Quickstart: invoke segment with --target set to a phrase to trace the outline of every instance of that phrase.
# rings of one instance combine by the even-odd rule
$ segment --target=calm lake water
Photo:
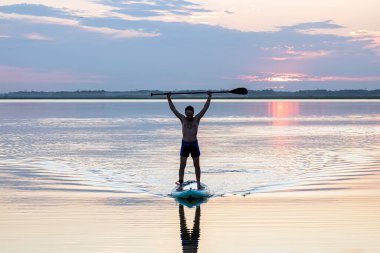
[[[198,208],[188,208],[167,197],[177,180],[181,137],[180,121],[170,112],[166,101],[141,100],[137,101],[0,101],[0,250],[9,253],[86,252],[124,252],[161,253],[175,252],[224,253],[237,252],[252,253],[380,253],[380,208],[379,179],[380,157],[380,101],[263,101],[243,100],[213,101],[209,110],[201,122],[199,133],[201,156],[202,179],[216,194]],[[188,101],[174,101],[180,112],[190,103],[198,111],[203,107],[204,100]],[[194,169],[190,160],[184,179],[195,179]]]
[[[242,195],[270,191],[334,189],[334,182],[360,177],[379,169],[380,145],[380,101],[263,101],[215,100],[202,120],[199,131],[201,155],[202,180],[214,190],[216,196],[235,194]],[[166,101],[63,101],[57,102],[41,101],[6,101],[0,103],[0,166],[4,168],[32,169],[46,175],[67,176],[80,180],[84,184],[109,190],[152,195],[167,196],[178,177],[179,151],[181,139],[181,128],[179,120],[170,112]],[[202,108],[204,101],[183,101],[175,101],[180,112],[189,104],[193,104],[197,112]],[[190,159],[185,179],[195,179],[194,169]],[[23,189],[36,186],[27,184],[18,186]]]

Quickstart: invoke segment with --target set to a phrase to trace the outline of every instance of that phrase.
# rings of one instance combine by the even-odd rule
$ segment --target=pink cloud
[[[105,81],[105,77],[103,76],[91,74],[81,74],[63,71],[44,71],[28,68],[9,66],[0,65],[0,84],[8,85],[17,84],[67,84],[90,83],[102,83]]]
[[[380,31],[374,31],[362,30],[358,30],[360,31],[351,32],[350,35],[354,38],[351,40],[356,41],[370,41],[370,45],[369,43],[366,47],[371,49],[375,51],[379,56],[380,54]]]
[[[310,51],[300,51],[294,50],[294,47],[290,46],[282,46],[284,47],[278,46],[280,47],[266,48],[262,48],[262,50],[267,51],[274,51],[275,56],[269,57],[265,57],[266,59],[270,59],[275,61],[294,60],[300,60],[317,58],[324,57],[329,55],[333,52],[331,51],[324,50]]]
[[[360,77],[340,76],[316,76],[299,73],[279,73],[264,72],[254,75],[240,75],[234,79],[243,80],[249,82],[300,82],[304,81],[315,82],[336,81],[359,82],[363,82],[380,81],[380,76],[364,76]]]

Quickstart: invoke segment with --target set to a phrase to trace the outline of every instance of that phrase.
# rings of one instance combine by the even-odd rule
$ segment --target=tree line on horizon
[[[265,89],[263,90],[249,90],[247,96],[242,96],[231,94],[215,94],[214,97],[227,98],[380,98],[380,89],[371,90],[361,89],[328,90],[324,89],[291,91],[276,91],[272,89]],[[11,92],[0,94],[0,98],[6,99],[40,98],[89,98],[108,99],[116,98],[120,99],[127,98],[150,98],[150,92],[166,92],[168,91],[154,90],[119,91],[91,90],[77,90],[75,91],[23,91]],[[191,94],[193,95],[176,95],[177,98],[196,98],[205,96],[201,94],[199,95]],[[176,92],[201,91],[206,91],[204,90],[176,90]]]

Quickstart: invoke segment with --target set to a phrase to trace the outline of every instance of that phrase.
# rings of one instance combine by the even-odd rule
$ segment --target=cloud
[[[124,1],[108,0],[95,2],[87,0],[78,0],[74,2],[68,1],[34,0],[30,0],[30,4],[26,4],[22,0],[2,0],[6,2],[0,3],[0,11],[9,13],[26,14],[40,16],[66,16],[90,18],[119,18],[125,20],[135,21],[140,20],[152,20],[165,22],[169,20],[175,20],[175,22],[189,22],[185,19],[200,13],[212,12],[199,6],[201,5],[192,2],[181,0],[174,0],[134,1]]]
[[[320,29],[343,30],[338,28],[352,29],[347,27],[366,27],[369,20],[376,20],[377,16],[373,10],[379,9],[380,5],[377,1],[371,1],[365,4],[358,5],[353,2],[321,0],[311,6],[307,1],[297,1],[290,4],[286,1],[279,2],[274,0],[253,2],[245,0],[227,1],[195,0],[120,0],[81,0],[71,1],[49,0],[2,0],[0,4],[0,12],[3,6],[3,12],[11,12],[21,14],[48,16],[54,16],[69,15],[73,17],[98,18],[118,18],[124,20],[144,21],[181,22],[195,24],[207,24],[245,32],[262,31],[276,31],[280,28],[291,30],[316,30]],[[315,20],[318,22],[306,22],[310,20]]]
[[[88,32],[99,33],[110,36],[116,38],[126,38],[149,37],[156,37],[160,35],[159,33],[155,32],[145,32],[141,30],[116,29],[107,27],[97,27],[85,25],[81,24],[81,22],[77,20],[72,19],[60,18],[45,16],[39,16],[27,15],[12,13],[0,13],[0,19],[11,20],[17,20],[43,24],[48,24],[64,26],[69,26],[77,28]]]
[[[332,20],[325,20],[327,21],[313,22],[309,22],[301,23],[289,26],[281,26],[279,27],[281,30],[285,30],[304,31],[321,29],[336,29],[343,28],[345,27],[334,23],[333,22]]]
[[[28,0],[28,5],[25,4],[25,0],[1,0],[0,6],[6,6],[13,11],[21,14],[25,14],[23,10],[27,5],[27,9],[31,8],[31,12],[27,11],[27,14],[36,15],[40,15],[44,16],[49,15],[54,15],[50,12],[59,11],[68,15],[74,16],[97,17],[106,17],[108,13],[119,9],[106,4],[98,2],[86,0],[67,1],[53,0]]]
[[[13,13],[30,15],[39,16],[53,16],[57,17],[58,16],[62,17],[64,16],[68,17],[68,13],[63,10],[46,6],[41,4],[19,4],[3,5],[2,7],[0,3],[0,11],[6,13]]]
[[[234,78],[238,80],[243,80],[249,82],[320,82],[333,81],[356,82],[369,82],[380,81],[380,76],[322,76],[310,75],[299,73],[269,73],[271,72],[265,73],[260,73],[252,75],[241,75]]]
[[[195,24],[205,23],[204,19],[215,15],[218,13],[202,8],[198,4],[182,0],[164,0],[144,1],[140,2],[134,1],[123,1],[107,0],[103,3],[84,0],[78,0],[74,2],[68,1],[35,0],[31,0],[29,4],[25,4],[23,0],[3,0],[4,2],[0,3],[0,11],[3,9],[8,12],[11,10],[11,14],[25,14],[25,6],[31,7],[32,13],[38,13],[34,16],[51,16],[58,17],[70,16],[73,18],[98,18],[96,19],[113,18],[128,21],[147,21],[170,22],[179,22]],[[38,11],[33,11],[35,9]]]
[[[282,85],[278,86],[266,86],[265,89],[283,89],[288,88],[286,86]]]
[[[87,83],[94,84],[105,83],[105,77],[100,75],[92,74],[75,73],[71,72],[63,71],[43,71],[30,68],[1,65],[0,66],[0,85],[27,84],[80,84]]]
[[[154,32],[145,32],[142,30],[127,30],[129,29],[123,30],[115,29],[107,27],[98,27],[81,25],[80,28],[86,31],[90,32],[101,33],[107,35],[109,35],[115,38],[136,38],[138,37],[143,38],[141,37],[150,38],[160,36],[160,33]]]
[[[380,55],[380,31],[373,31],[363,30],[359,30],[357,31],[351,32],[350,34],[352,37],[352,41],[360,41],[367,42],[365,47],[369,48],[373,50],[379,55]]]
[[[175,18],[178,19],[182,16],[190,16],[196,13],[203,13],[210,12],[208,9],[200,8],[198,4],[192,2],[181,0],[167,0],[163,1],[159,0],[151,1],[115,1],[109,0],[107,3],[110,5],[119,9],[114,11],[117,12],[122,13],[142,18],[145,17],[157,16],[153,18],[157,20],[162,19],[162,16]]]
[[[128,1],[120,1],[120,4],[129,5],[144,5],[155,6],[158,4],[154,1],[149,1],[145,0],[137,1],[130,1],[126,0]]]
[[[192,2],[155,0],[131,1],[102,0],[98,1],[81,0],[73,1],[47,0],[31,0],[27,2],[43,4],[38,6],[10,6],[6,9],[0,9],[1,34],[8,36],[0,39],[0,66],[30,66],[37,72],[46,74],[48,69],[64,69],[75,76],[80,75],[75,73],[94,73],[100,76],[107,76],[108,89],[117,90],[145,89],[232,88],[239,84],[267,87],[281,87],[278,82],[288,82],[287,86],[297,86],[302,89],[303,82],[311,82],[317,87],[332,83],[333,87],[354,87],[354,82],[358,82],[357,87],[368,85],[380,86],[373,82],[380,68],[380,58],[372,51],[375,47],[376,33],[359,31],[354,34],[337,34],[343,26],[325,18],[318,22],[306,22],[316,18],[306,18],[301,22],[272,20],[268,28],[278,27],[273,23],[291,24],[276,30],[250,31],[241,32],[241,24],[249,24],[253,12],[247,13],[247,18],[237,19],[244,6],[240,5],[227,8],[226,3],[221,3],[221,9],[209,8],[200,1],[195,6]],[[274,16],[263,8],[263,13],[255,12],[256,15]],[[40,43],[29,39],[39,40],[55,39],[48,43]],[[314,33],[319,29],[326,29],[332,33]],[[19,0],[3,0],[7,3],[26,2]],[[89,83],[80,88],[96,87]],[[309,73],[309,75],[291,74],[286,73]],[[268,18],[259,22],[269,22]],[[260,6],[255,6],[254,11],[258,10]],[[0,89],[4,89],[7,85],[3,84]],[[224,76],[241,78],[224,78]],[[368,78],[351,77],[359,76]]]
[[[22,14],[10,13],[4,13],[0,12],[0,19],[7,20],[17,20],[26,21],[34,23],[53,24],[59,25],[74,26],[80,26],[80,25],[79,21],[70,19],[59,18],[55,17],[45,16],[38,16]]]
[[[48,41],[54,40],[53,39],[47,36],[41,35],[43,34],[35,33],[30,33],[25,35],[25,38],[32,40]]]
[[[325,57],[330,55],[333,51],[331,50],[322,50],[310,51],[312,50],[306,51],[294,50],[294,47],[286,46],[282,48],[277,47],[271,48],[262,48],[262,50],[267,51],[272,51],[271,54],[274,54],[270,56],[267,56],[264,58],[276,61],[295,60],[308,60],[316,58]]]

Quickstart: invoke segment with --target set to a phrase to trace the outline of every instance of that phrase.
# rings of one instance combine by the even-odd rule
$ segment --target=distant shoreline
[[[213,100],[354,100],[352,99],[359,100],[380,100],[380,96],[378,97],[214,97]],[[166,98],[138,97],[127,97],[129,98],[121,97],[114,97],[110,98],[110,97],[106,98],[102,97],[42,97],[38,98],[34,97],[35,98],[27,97],[14,97],[10,98],[0,98],[0,102],[2,100],[166,100]],[[176,97],[172,99],[179,100],[196,100],[203,99],[203,97]]]
[[[35,91],[25,91],[11,92],[0,94],[0,100],[22,100],[27,99],[40,100],[44,99],[59,100],[100,100],[98,99],[107,100],[159,100],[166,99],[166,95],[155,96],[151,96],[151,93],[164,93],[168,91],[152,90],[124,91],[87,90],[79,90],[77,91],[57,91],[53,92]],[[213,95],[213,99],[235,99],[242,100],[253,99],[257,100],[274,99],[282,100],[283,99],[294,99],[307,100],[316,99],[337,100],[360,99],[373,100],[380,99],[380,89],[374,90],[311,90],[289,91],[275,91],[270,89],[268,90],[249,90],[247,95],[239,95],[228,93],[216,93]],[[206,94],[188,94],[184,95],[173,95],[173,99],[201,99],[206,98]],[[205,90],[182,90],[177,92],[205,92]]]

